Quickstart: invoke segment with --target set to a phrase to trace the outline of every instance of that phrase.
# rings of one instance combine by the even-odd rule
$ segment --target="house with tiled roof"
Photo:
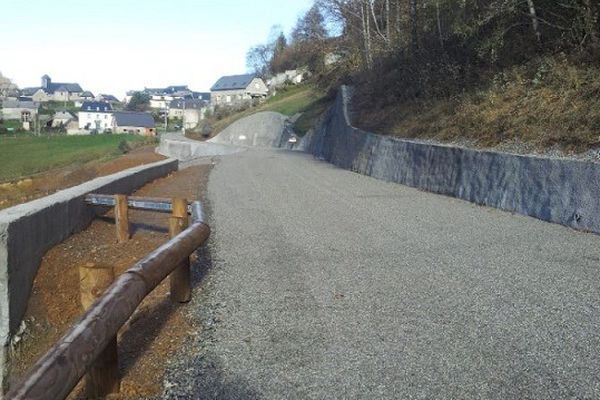
[[[193,129],[199,124],[200,120],[204,119],[209,102],[201,99],[177,99],[170,102],[168,109],[168,119],[181,119],[183,127],[186,129]]]
[[[146,112],[117,111],[113,113],[114,117],[114,133],[130,133],[148,136],[156,136],[155,122],[153,117],[150,113]]]
[[[74,101],[81,100],[81,96],[84,91],[78,83],[74,83],[52,82],[51,78],[47,75],[44,75],[41,79],[41,87],[36,87],[24,88],[21,92],[21,96],[30,96],[32,100],[37,102],[56,101]]]
[[[111,104],[105,102],[87,101],[82,103],[82,105],[78,113],[78,117],[79,129],[83,132],[89,132],[93,131],[98,132],[102,132],[113,129],[114,122],[113,109]]]
[[[244,75],[234,75],[221,77],[211,88],[211,101],[212,105],[235,105],[255,99],[259,99],[266,98],[268,93],[268,88],[262,79],[253,74],[248,74]]]

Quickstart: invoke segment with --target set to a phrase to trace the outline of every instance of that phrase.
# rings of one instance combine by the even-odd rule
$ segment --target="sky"
[[[54,82],[75,82],[95,94],[106,93],[122,98],[128,90],[175,85],[188,85],[191,90],[207,91],[220,76],[245,73],[247,69],[245,60],[246,52],[252,45],[266,42],[273,25],[280,25],[287,35],[300,16],[310,8],[313,0],[30,0],[0,0],[0,72],[21,87],[40,86],[41,75],[48,74]]]

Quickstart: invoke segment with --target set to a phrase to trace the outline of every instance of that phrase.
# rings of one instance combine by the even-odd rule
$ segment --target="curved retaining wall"
[[[350,98],[349,89],[343,86],[334,104],[324,117],[320,124],[305,140],[303,144],[305,151],[340,167],[377,178],[402,184],[533,217],[546,221],[565,225],[577,229],[600,233],[600,164],[570,160],[516,155],[415,142],[366,132],[352,126],[349,117],[348,106]]]
[[[110,175],[97,178],[85,183],[36,200],[0,211],[0,340],[0,368],[2,375],[6,374],[5,362],[7,346],[18,329],[26,309],[34,279],[43,256],[48,250],[74,233],[82,230],[88,226],[96,215],[96,210],[84,203],[84,196],[89,193],[111,194],[116,193],[130,193],[147,183],[158,178],[163,177],[178,169],[178,161],[171,159],[136,167]]]
[[[159,145],[156,150],[156,152],[162,155],[175,158],[179,160],[189,160],[201,157],[206,157],[233,154],[245,150],[239,147],[216,143],[195,141],[183,138],[173,137],[162,137]]]

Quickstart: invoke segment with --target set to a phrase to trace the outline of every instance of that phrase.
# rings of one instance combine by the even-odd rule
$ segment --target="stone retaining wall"
[[[525,156],[416,142],[378,135],[355,128],[350,123],[348,107],[351,93],[347,87],[343,87],[338,95],[336,102],[324,117],[321,123],[303,142],[305,151],[343,168],[384,180],[399,183],[429,191],[462,199],[478,204],[497,208],[568,226],[576,229],[600,233],[600,164],[564,159]]]

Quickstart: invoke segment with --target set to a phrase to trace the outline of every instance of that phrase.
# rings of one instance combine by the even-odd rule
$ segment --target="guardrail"
[[[144,298],[171,273],[172,299],[178,301],[189,301],[189,284],[180,279],[183,274],[189,276],[189,256],[209,238],[210,228],[204,223],[200,202],[189,203],[183,199],[165,199],[131,198],[125,196],[87,195],[86,200],[90,205],[115,206],[115,212],[119,206],[131,207],[173,213],[169,223],[172,239],[147,256],[117,278],[53,347],[31,368],[23,380],[5,395],[7,399],[44,399],[53,400],[66,398],[84,375],[94,367],[96,362],[109,360],[113,356],[105,352],[113,352],[116,356],[116,347],[111,350],[111,344],[116,344],[116,336],[120,328],[129,318]],[[188,211],[192,216],[192,224],[187,228],[187,217]],[[101,382],[100,385],[109,386],[114,388],[114,382]],[[105,366],[99,364],[95,367],[101,371]],[[173,298],[174,287],[180,291]]]

